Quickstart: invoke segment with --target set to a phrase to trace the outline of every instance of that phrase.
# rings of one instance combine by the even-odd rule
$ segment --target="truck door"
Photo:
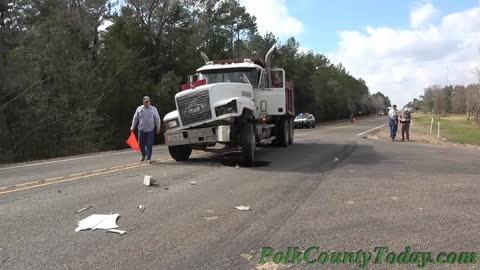
[[[263,71],[264,78],[267,85],[265,88],[259,88],[258,100],[259,108],[260,112],[265,113],[269,115],[282,115],[286,114],[286,106],[285,79],[285,74],[284,69],[276,68],[269,71]]]

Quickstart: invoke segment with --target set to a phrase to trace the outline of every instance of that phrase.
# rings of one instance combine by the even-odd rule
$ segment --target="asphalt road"
[[[264,146],[257,150],[257,162],[254,167],[243,167],[238,153],[218,154],[196,153],[190,162],[176,163],[171,160],[165,147],[159,146],[153,151],[156,162],[150,165],[139,163],[139,155],[131,151],[110,152],[0,167],[0,269],[320,269],[359,269],[356,265],[317,266],[272,265],[270,257],[266,265],[259,265],[263,247],[271,247],[278,251],[286,251],[287,247],[299,247],[301,251],[315,245],[322,251],[372,251],[376,247],[388,247],[399,254],[408,246],[417,251],[437,253],[442,252],[480,252],[479,214],[480,196],[480,152],[411,143],[387,142],[362,138],[364,132],[384,124],[387,119],[374,117],[360,120],[354,124],[338,122],[311,129],[295,130],[295,143],[287,148]],[[92,214],[105,214],[120,213],[117,223],[120,229],[128,231],[125,235],[107,233],[103,230],[74,232],[78,221]],[[419,269],[414,266],[372,265],[367,269]],[[143,175],[152,175],[157,182],[154,187],[143,186]],[[251,206],[251,211],[240,211],[233,208],[240,205]],[[79,214],[74,211],[88,205],[95,206]],[[445,269],[437,265],[429,265],[428,269]],[[141,212],[137,205],[145,205],[145,211]],[[470,265],[463,268],[472,269],[477,265]]]

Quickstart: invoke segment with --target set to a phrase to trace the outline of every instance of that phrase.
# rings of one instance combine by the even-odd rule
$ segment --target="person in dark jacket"
[[[408,108],[405,108],[399,117],[399,120],[402,126],[401,128],[402,132],[402,141],[404,141],[406,136],[407,141],[408,139],[409,141],[409,131],[411,120],[411,114]]]

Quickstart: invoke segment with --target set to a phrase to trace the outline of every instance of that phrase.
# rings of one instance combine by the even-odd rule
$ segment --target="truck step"
[[[268,138],[260,141],[262,143],[263,143],[267,144],[272,142],[276,137],[274,136],[272,136]]]
[[[263,125],[262,128],[264,130],[272,128],[276,127],[275,126],[274,124],[271,124],[267,125]]]

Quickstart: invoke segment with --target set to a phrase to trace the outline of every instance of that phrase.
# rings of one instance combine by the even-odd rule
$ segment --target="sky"
[[[391,102],[401,106],[422,94],[425,88],[432,85],[465,84],[478,82],[479,78],[475,74],[475,70],[480,68],[480,0],[445,0],[427,1],[407,0],[397,1],[375,0],[360,1],[356,0],[240,0],[248,12],[256,16],[260,33],[272,32],[283,41],[292,36],[300,42],[301,50],[324,54],[335,63],[341,63],[354,77],[364,79],[373,94],[379,91],[390,97]]]

